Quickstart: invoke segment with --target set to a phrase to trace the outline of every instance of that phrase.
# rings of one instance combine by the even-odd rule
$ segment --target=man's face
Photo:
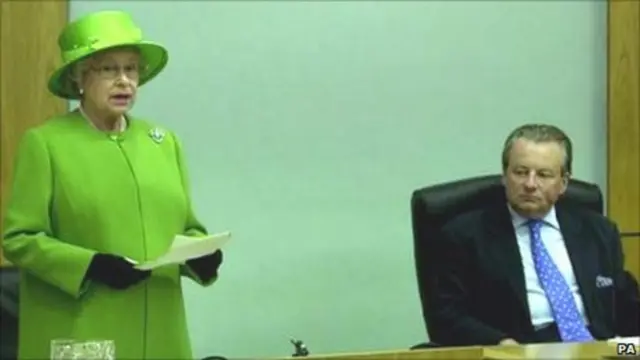
[[[561,144],[554,142],[535,142],[524,139],[518,139],[513,144],[509,156],[508,166],[503,175],[503,180],[506,190],[507,199],[514,210],[524,217],[543,217],[551,208],[566,189],[569,175],[562,172],[565,158],[565,152]]]

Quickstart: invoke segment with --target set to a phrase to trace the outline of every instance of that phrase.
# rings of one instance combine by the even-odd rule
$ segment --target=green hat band
[[[63,60],[66,63],[70,62],[89,53],[93,53],[102,49],[113,47],[124,43],[139,42],[142,40],[142,32],[137,28],[136,34],[131,33],[113,34],[107,38],[89,38],[86,43],[77,44],[72,47],[72,49],[64,51],[62,54]],[[114,35],[121,35],[119,36],[112,36]]]

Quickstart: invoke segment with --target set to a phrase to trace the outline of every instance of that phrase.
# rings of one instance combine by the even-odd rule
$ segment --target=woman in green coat
[[[167,251],[176,235],[203,236],[207,232],[193,214],[182,148],[176,135],[128,113],[135,100],[137,88],[152,79],[164,69],[168,58],[167,51],[160,45],[142,40],[141,32],[127,13],[106,10],[88,15],[68,25],[58,39],[65,64],[50,77],[49,90],[60,98],[80,100],[80,108],[55,117],[25,133],[18,148],[9,200],[4,221],[3,246],[5,257],[21,270],[19,329],[19,359],[49,359],[51,341],[58,339],[81,341],[114,340],[116,359],[192,359],[180,278],[186,275],[204,286],[214,283],[222,258],[222,252],[189,261],[183,265],[167,266],[148,271],[137,270],[133,263],[153,260]]]

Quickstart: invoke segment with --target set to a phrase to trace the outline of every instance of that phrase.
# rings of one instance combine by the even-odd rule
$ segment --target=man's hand
[[[509,338],[505,339],[504,339],[499,342],[499,345],[518,345],[518,342],[513,339]]]

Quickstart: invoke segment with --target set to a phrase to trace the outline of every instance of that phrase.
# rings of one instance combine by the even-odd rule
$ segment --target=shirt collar
[[[530,220],[524,217],[514,211],[510,204],[507,204],[508,209],[511,216],[511,219],[515,229],[527,224],[526,223]],[[555,206],[553,206],[547,214],[541,219],[544,224],[552,226],[556,229],[560,229],[559,223],[557,219],[556,214]]]

